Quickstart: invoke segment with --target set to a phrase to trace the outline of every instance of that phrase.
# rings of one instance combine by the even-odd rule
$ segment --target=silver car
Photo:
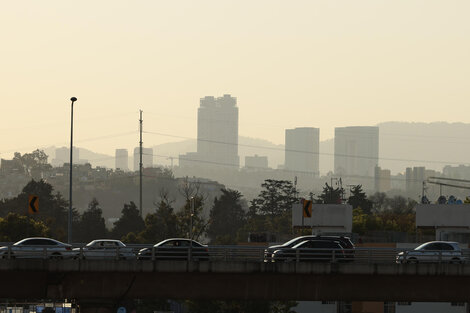
[[[26,238],[19,241],[10,246],[6,246],[0,247],[0,254],[2,258],[49,258],[56,259],[69,258],[73,257],[72,246],[54,239],[41,237],[33,237],[31,238]]]
[[[443,241],[430,241],[432,242],[427,242],[419,246],[413,250],[399,252],[396,258],[396,263],[415,263],[426,262],[437,263],[441,262],[452,263],[464,263],[465,259],[462,254],[462,250],[457,242]]]
[[[76,256],[81,257],[87,259],[111,259],[131,259],[136,258],[132,248],[126,246],[125,244],[118,240],[108,239],[100,239],[98,240],[94,240],[92,241],[82,248],[74,248],[73,250],[76,254]]]

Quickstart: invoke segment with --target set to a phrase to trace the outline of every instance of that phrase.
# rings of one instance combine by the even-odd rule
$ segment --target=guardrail
[[[266,250],[266,247],[241,246],[225,246],[191,247],[177,247],[169,249],[156,248],[150,245],[130,245],[124,248],[98,249],[93,250],[82,247],[70,249],[46,246],[26,247],[19,248],[11,245],[0,250],[0,258],[5,259],[15,259],[19,258],[32,259],[72,259],[79,260],[86,259],[109,260],[144,261],[173,260],[212,261],[231,262],[235,261],[250,262],[302,262],[313,261],[339,263],[347,262],[354,263],[396,263],[400,252],[402,253],[398,263],[419,263],[423,262],[442,263],[464,263],[470,260],[470,249],[464,249],[461,254],[447,251],[426,251],[427,255],[415,255],[415,250],[390,248],[378,248],[332,249],[290,249],[277,252]],[[147,247],[145,253],[138,252]]]

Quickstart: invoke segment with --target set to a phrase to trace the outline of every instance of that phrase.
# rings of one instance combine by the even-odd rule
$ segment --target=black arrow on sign
[[[34,196],[29,203],[30,208],[32,211],[32,212],[36,213],[37,211],[35,205],[35,204],[38,199],[38,197],[36,196]]]

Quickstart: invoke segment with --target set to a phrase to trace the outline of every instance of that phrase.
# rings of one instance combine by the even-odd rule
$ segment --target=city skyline
[[[143,0],[139,6],[133,6],[123,1],[83,2],[81,6],[55,1],[40,4],[28,1],[21,3],[7,3],[0,14],[0,24],[4,41],[0,102],[3,108],[0,117],[1,142],[0,157],[9,159],[15,151],[27,152],[37,147],[68,145],[70,97],[76,96],[74,144],[111,155],[116,147],[135,147],[139,108],[144,111],[145,146],[175,141],[172,136],[195,137],[198,98],[208,95],[234,94],[237,98],[240,111],[239,135],[265,139],[277,144],[284,143],[284,130],[299,127],[317,127],[321,129],[321,141],[333,137],[334,128],[354,125],[373,126],[384,121],[405,121],[426,122],[441,121],[470,123],[470,118],[464,113],[470,97],[465,84],[470,68],[468,60],[470,23],[466,17],[470,4],[464,1],[455,1],[452,6],[436,1],[398,1],[394,2],[366,1],[359,3],[331,3],[300,1],[295,5],[262,1],[252,4],[211,1],[171,3]]]

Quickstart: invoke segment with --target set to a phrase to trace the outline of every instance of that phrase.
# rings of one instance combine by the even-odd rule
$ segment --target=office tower
[[[238,107],[236,106],[237,100],[226,93],[224,96],[217,98],[210,96],[200,99],[200,106],[198,110],[198,137],[197,148],[198,158],[205,160],[205,163],[200,163],[199,166],[208,166],[212,167],[219,166],[223,166],[229,168],[239,168],[238,143]]]
[[[319,176],[319,128],[307,127],[300,127],[302,128],[286,129],[285,134],[285,169],[305,174],[310,174],[315,176]]]
[[[143,168],[148,168],[153,167],[153,149],[151,148],[142,148],[142,160]],[[134,155],[133,159],[134,167],[134,171],[139,171],[140,155],[140,147],[136,147],[135,149],[134,147]]]
[[[55,151],[55,157],[51,162],[52,166],[63,166],[65,162],[66,163],[70,163],[70,149],[65,147],[60,147],[62,148],[57,148]],[[79,148],[75,147],[73,147],[73,163],[77,164],[80,163],[79,154]]]
[[[379,138],[379,127],[357,126],[352,127],[341,127],[335,128],[335,139],[334,162],[335,174],[345,177],[366,178],[373,178],[375,167],[378,166]]]
[[[246,168],[259,169],[267,169],[268,167],[268,157],[266,156],[259,156],[255,154],[254,156],[245,156],[245,166]]]
[[[423,182],[427,178],[426,171],[425,167],[407,167],[405,173],[406,185],[406,194],[413,199],[419,199],[420,195],[422,195]]]
[[[116,149],[115,152],[115,168],[123,171],[127,171],[129,170],[128,161],[128,150],[126,149]]]
[[[382,169],[376,165],[375,170],[375,191],[378,192],[388,192],[391,188],[391,171],[387,169]]]

